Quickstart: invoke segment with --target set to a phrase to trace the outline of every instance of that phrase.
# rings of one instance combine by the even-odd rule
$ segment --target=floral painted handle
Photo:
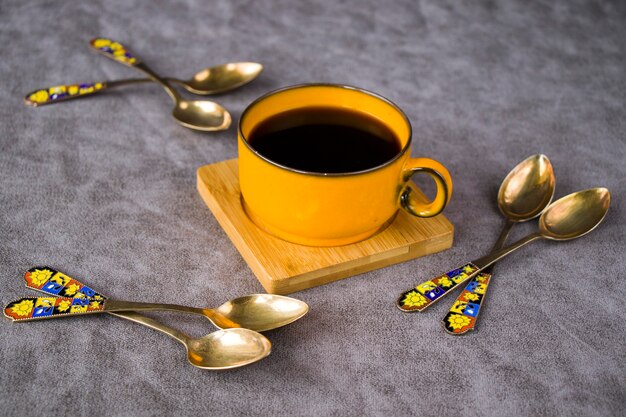
[[[14,321],[29,321],[33,320],[78,314],[94,313],[104,311],[106,300],[98,300],[87,298],[66,298],[44,297],[27,297],[9,303],[5,308],[4,313],[6,317]]]
[[[475,276],[467,285],[463,291],[456,300],[441,323],[447,332],[454,335],[459,335],[464,334],[474,329],[478,316],[490,282],[491,274],[486,271],[482,271]]]
[[[37,90],[27,94],[24,98],[25,104],[35,107],[43,105],[50,104],[61,101],[91,95],[106,89],[108,86],[106,82],[97,82],[95,83],[88,83],[56,86]]]
[[[141,62],[120,43],[110,39],[104,38],[95,38],[90,41],[92,48],[105,55],[128,66],[135,66]]]
[[[96,301],[101,301],[107,298],[93,289],[55,269],[45,266],[33,267],[25,273],[24,279],[28,288],[34,289],[56,297],[89,298]]]
[[[446,295],[458,286],[474,275],[480,269],[474,263],[469,263],[431,280],[426,281],[403,293],[399,298],[396,305],[403,311],[407,312],[422,311],[432,304]]]

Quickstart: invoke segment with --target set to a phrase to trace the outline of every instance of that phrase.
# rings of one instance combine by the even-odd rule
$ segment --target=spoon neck
[[[182,99],[178,91],[171,86],[168,81],[157,74],[143,62],[138,63],[134,66],[139,69],[149,76],[152,80],[160,84],[170,96],[175,103]]]
[[[542,235],[537,232],[527,236],[508,246],[496,251],[490,254],[471,262],[475,265],[481,270],[486,268],[508,255],[516,250],[529,243],[542,238]]]
[[[187,345],[190,339],[187,335],[175,329],[165,325],[151,318],[132,311],[120,313],[109,313],[111,314],[146,326],[163,333],[177,340],[184,345]]]
[[[505,224],[503,227],[497,240],[492,248],[491,252],[501,249],[504,245],[512,228],[515,223],[511,219],[507,219]]]
[[[173,304],[135,302],[112,300],[107,300],[105,310],[108,311],[175,311],[201,315],[206,315],[204,309]]]

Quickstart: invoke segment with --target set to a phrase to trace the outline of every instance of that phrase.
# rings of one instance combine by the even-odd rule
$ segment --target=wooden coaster
[[[197,170],[197,187],[201,196],[240,253],[268,293],[287,294],[327,283],[375,269],[423,256],[450,248],[453,241],[453,225],[442,215],[427,219],[416,218],[401,210],[388,228],[367,240],[339,247],[310,247],[287,242],[267,234],[250,221],[241,206],[237,160],[233,159],[201,167]]]

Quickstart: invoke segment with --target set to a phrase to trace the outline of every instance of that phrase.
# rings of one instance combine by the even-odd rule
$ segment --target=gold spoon
[[[231,117],[227,110],[218,104],[214,102],[206,100],[185,100],[170,84],[132,54],[121,44],[109,39],[97,38],[90,41],[91,47],[106,56],[125,65],[136,68],[146,74],[154,81],[160,84],[170,96],[175,104],[172,115],[177,122],[183,126],[196,130],[207,131],[217,131],[227,129],[230,125],[231,121]]]
[[[538,154],[530,157],[519,163],[504,179],[498,193],[498,207],[507,220],[499,237],[491,252],[502,248],[513,225],[519,222],[524,222],[539,216],[550,203],[555,192],[555,177],[553,168],[547,156]],[[475,328],[480,310],[483,306],[489,284],[493,278],[494,264],[481,272],[469,283],[453,304],[448,313],[441,322],[445,331],[454,335],[459,335],[467,333]],[[456,287],[446,290],[446,294]],[[459,313],[465,317],[458,317]]]
[[[253,294],[228,301],[216,309],[206,308],[198,308],[173,304],[121,301],[103,298],[97,300],[89,298],[73,298],[25,297],[10,303],[5,307],[5,316],[14,321],[29,321],[80,315],[126,311],[175,311],[200,315],[206,317],[217,327],[221,329],[238,328],[245,328],[257,331],[265,331],[284,326],[297,320],[308,312],[308,305],[299,300],[284,296],[268,294]],[[29,314],[23,315],[16,313],[21,310],[15,306],[27,306],[35,307]],[[53,307],[49,314],[42,312],[49,307]],[[68,308],[58,308],[64,305]]]
[[[201,70],[188,80],[182,80],[169,77],[163,78],[169,82],[178,84],[190,92],[199,95],[208,95],[222,93],[238,88],[254,80],[263,71],[263,65],[252,62],[241,62],[237,63],[229,63]],[[26,104],[35,107],[88,96],[100,93],[106,90],[131,84],[153,82],[149,77],[140,79],[128,79],[56,86],[37,90],[27,94],[24,99]]]
[[[139,323],[166,334],[182,343],[186,348],[188,355],[188,361],[193,365],[199,368],[213,370],[227,370],[251,364],[268,356],[271,351],[271,343],[266,337],[259,333],[248,329],[238,328],[221,330],[211,333],[199,338],[192,338],[179,331],[150,318],[134,312],[126,312],[121,314],[111,313],[111,314]]]
[[[300,300],[284,296],[267,294],[253,294],[231,300],[214,309],[207,308],[203,309],[169,304],[154,304],[113,301],[113,305],[107,304],[107,311],[148,310],[171,310],[198,314],[207,317],[213,324],[222,329],[243,327],[257,331],[263,331],[275,329],[296,321],[308,312],[308,305]],[[27,287],[47,294],[48,297],[22,299],[9,305],[5,310],[5,315],[12,319],[36,319],[43,315],[55,315],[80,312],[85,313],[94,310],[103,310],[103,302],[111,302],[108,298],[94,289],[58,270],[46,266],[32,267],[25,275],[24,279]],[[29,311],[14,306],[24,300],[31,300],[21,305],[30,307]],[[60,298],[66,297],[63,303],[49,296]],[[136,308],[125,308],[134,304]]]
[[[509,246],[478,259],[437,278],[419,285],[414,289],[405,292],[398,302],[409,303],[416,305],[422,310],[429,304],[448,292],[441,288],[446,284],[453,285],[475,277],[483,270],[519,248],[531,242],[541,238],[559,241],[569,240],[580,237],[593,230],[604,219],[610,204],[610,192],[605,188],[594,188],[570,194],[560,199],[548,206],[539,219],[539,231],[531,234]],[[482,285],[479,281],[476,285]]]
[[[555,185],[554,169],[546,155],[538,154],[530,157],[519,163],[504,179],[498,193],[498,207],[507,220],[491,252],[502,248],[513,225],[517,223],[529,220],[539,215],[551,201],[554,193]],[[397,307],[406,312],[422,311],[451,292],[461,284],[469,279],[469,267],[465,271],[463,266],[434,279],[426,281],[403,293],[397,301]],[[489,271],[484,271],[480,278],[483,283],[487,284]],[[473,311],[477,316],[478,310],[475,306]],[[453,307],[458,307],[456,303]]]

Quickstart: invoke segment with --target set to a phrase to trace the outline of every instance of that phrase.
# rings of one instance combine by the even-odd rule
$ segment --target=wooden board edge
[[[256,276],[268,293],[274,294],[285,295],[322,285],[334,282],[348,277],[352,277],[358,275],[378,269],[443,251],[449,249],[453,243],[453,233],[449,232],[433,239],[428,250],[417,244],[409,246],[408,250],[390,257],[384,257],[373,262],[364,264],[362,262],[363,259],[345,263],[340,270],[334,272],[329,274],[320,274],[312,279],[309,273],[284,279],[277,280],[270,277],[266,279]],[[337,265],[332,266],[336,269]]]

